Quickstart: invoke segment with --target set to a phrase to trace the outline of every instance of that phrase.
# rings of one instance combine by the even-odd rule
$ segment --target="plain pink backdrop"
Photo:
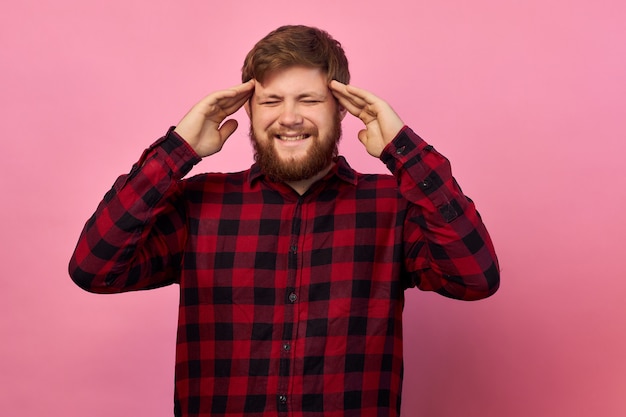
[[[468,417],[589,416],[620,417],[626,415],[626,252],[625,247],[626,157],[626,4],[622,1],[540,0],[351,1],[345,0],[233,2],[155,0],[57,1],[29,0],[4,4],[0,23],[1,186],[0,375],[0,409],[5,416],[145,416],[172,416],[177,287],[113,296],[86,294],[71,283],[65,268],[83,224],[118,175],[127,171],[143,150],[206,93],[238,83],[241,60],[256,40],[281,24],[302,23],[323,27],[341,41],[350,57],[354,83],[388,100],[408,124],[453,161],[454,172],[466,193],[476,201],[495,242],[502,268],[502,288],[492,299],[466,304],[419,291],[409,291],[405,312],[406,369],[403,416]],[[218,156],[202,162],[193,172],[244,170],[251,162],[245,113],[237,113],[242,126]],[[385,172],[383,164],[367,155],[355,137],[360,123],[347,120],[341,150],[360,171]]]

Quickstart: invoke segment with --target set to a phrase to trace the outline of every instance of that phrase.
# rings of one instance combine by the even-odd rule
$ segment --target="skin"
[[[326,76],[319,69],[296,66],[277,71],[268,75],[263,83],[256,81],[255,92],[245,107],[251,120],[256,139],[260,145],[271,146],[284,165],[305,165],[315,141],[322,143],[333,148],[337,138],[333,129],[338,111],[341,119],[346,113],[338,104],[328,87]],[[330,164],[315,175],[304,180],[287,182],[293,189],[302,194],[316,181],[325,175],[331,167]]]
[[[392,141],[404,125],[402,121],[389,104],[368,91],[333,80],[327,84],[325,75],[317,69],[298,67],[291,67],[272,74],[262,84],[254,80],[223,90],[211,93],[191,108],[179,123],[175,130],[194,150],[202,158],[220,152],[226,140],[237,130],[237,120],[227,118],[244,106],[252,121],[252,126],[259,140],[272,142],[283,160],[296,162],[305,157],[311,142],[315,140],[327,140],[334,114],[339,110],[344,116],[346,111],[362,121],[365,127],[357,133],[358,138],[370,155],[379,158],[386,145]],[[330,169],[331,165],[310,179],[287,183],[301,195]]]
[[[359,131],[357,136],[360,141],[365,147],[368,153],[374,157],[379,158],[385,146],[393,140],[404,126],[403,122],[388,103],[369,92],[351,85],[346,85],[334,80],[330,83],[329,87],[340,104],[344,108],[351,114],[361,120],[364,124],[365,128]]]

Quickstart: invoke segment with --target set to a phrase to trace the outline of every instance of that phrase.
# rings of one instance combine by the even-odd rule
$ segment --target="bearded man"
[[[499,287],[499,269],[492,242],[473,202],[463,195],[451,173],[449,161],[405,125],[389,104],[367,91],[349,84],[348,62],[341,45],[326,32],[307,26],[284,26],[268,34],[247,54],[242,71],[242,84],[210,94],[193,107],[173,129],[147,149],[128,175],[120,176],[84,228],[70,263],[70,276],[81,287],[91,292],[110,293],[153,288],[176,283],[180,286],[179,324],[177,334],[174,412],[175,416],[399,416],[402,387],[402,315],[405,289],[415,287],[460,300],[475,300],[491,296]],[[203,157],[214,158],[237,127],[237,121],[227,118],[243,106],[250,118],[250,134],[256,161],[246,172],[210,173],[183,178]],[[338,152],[342,119],[349,113],[365,124],[357,137],[369,153],[387,166],[391,174],[362,174],[353,170]]]

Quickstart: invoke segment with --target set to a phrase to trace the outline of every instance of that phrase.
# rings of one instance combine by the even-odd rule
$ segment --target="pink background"
[[[503,287],[493,299],[467,304],[416,291],[409,291],[405,314],[406,341],[405,416],[469,417],[588,416],[619,417],[626,415],[626,253],[625,249],[626,157],[626,7],[624,1],[539,0],[349,1],[345,0],[228,2],[159,0],[55,1],[22,0],[3,4],[0,20],[0,99],[2,123],[0,241],[3,268],[0,289],[0,411],[7,416],[109,417],[114,416],[172,416],[177,287],[115,296],[97,296],[82,291],[70,282],[65,267],[83,224],[118,174],[126,172],[144,149],[207,93],[238,83],[242,58],[255,41],[280,24],[301,23],[323,27],[342,42],[351,60],[353,82],[385,98],[412,127],[452,160],[454,171],[465,192],[476,201],[494,239],[501,262]],[[242,126],[218,156],[202,162],[193,172],[242,170],[251,164],[245,113],[237,113]],[[367,155],[355,137],[359,123],[347,121],[341,150],[357,170],[385,172],[384,165]]]

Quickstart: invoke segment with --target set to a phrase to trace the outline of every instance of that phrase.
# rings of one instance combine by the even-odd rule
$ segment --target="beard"
[[[278,132],[273,129],[267,131],[267,141],[259,142],[251,123],[249,135],[254,149],[254,159],[259,164],[261,171],[273,181],[284,182],[291,182],[309,179],[328,167],[338,155],[338,146],[342,133],[341,120],[339,112],[336,113],[330,133],[325,137],[319,137],[319,131],[315,128],[305,133],[315,138],[305,156],[300,158],[281,159],[276,150],[273,143]]]

